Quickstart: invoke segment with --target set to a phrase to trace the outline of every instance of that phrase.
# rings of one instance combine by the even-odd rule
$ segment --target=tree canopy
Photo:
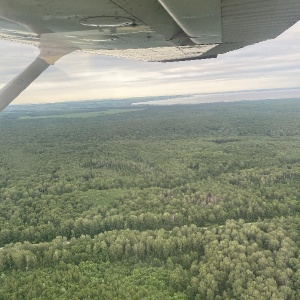
[[[300,235],[300,185],[300,104],[298,100],[283,100],[155,107],[142,106],[136,109],[121,102],[117,105],[109,102],[96,107],[78,105],[74,108],[54,105],[52,110],[44,110],[43,106],[2,113],[0,119],[0,299],[209,299],[215,300],[228,299],[296,300],[300,298],[300,262],[299,257]]]

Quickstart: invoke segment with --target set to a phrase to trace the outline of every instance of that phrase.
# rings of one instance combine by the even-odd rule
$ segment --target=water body
[[[253,91],[217,93],[191,95],[175,98],[151,101],[133,103],[133,105],[167,105],[190,104],[213,103],[216,102],[231,102],[253,100],[280,99],[295,98],[300,98],[300,89],[279,89],[277,90],[265,90]]]

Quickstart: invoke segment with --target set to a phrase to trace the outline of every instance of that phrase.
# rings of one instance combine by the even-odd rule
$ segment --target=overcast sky
[[[15,100],[13,104],[57,102],[78,100],[158,96],[164,95],[220,93],[280,89],[285,89],[283,95],[290,96],[300,95],[300,22],[274,40],[265,42],[244,48],[227,54],[221,55],[216,59],[165,64],[140,62],[86,54],[80,52],[71,54],[63,58],[45,72],[24,92]],[[1,59],[0,82],[1,87],[24,69],[38,55],[38,50],[33,47],[4,41],[0,41],[0,55]],[[260,97],[264,97],[263,91]],[[291,93],[287,89],[292,89]]]

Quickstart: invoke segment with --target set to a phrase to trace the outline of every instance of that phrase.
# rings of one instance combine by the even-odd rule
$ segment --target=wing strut
[[[4,86],[0,91],[0,111],[4,110],[19,94],[23,91],[41,74],[51,65],[55,63],[59,59],[65,55],[77,49],[71,48],[64,48],[60,49],[56,48],[41,48],[41,51],[38,57],[20,74]]]

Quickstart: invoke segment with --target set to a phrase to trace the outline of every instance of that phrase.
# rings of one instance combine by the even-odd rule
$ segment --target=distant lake
[[[253,100],[281,99],[299,98],[300,101],[300,89],[281,89],[277,90],[264,90],[256,91],[234,92],[216,93],[196,95],[190,95],[190,96],[174,98],[159,100],[133,103],[133,105],[164,105],[187,104],[199,104],[203,103],[226,102],[231,102]]]

